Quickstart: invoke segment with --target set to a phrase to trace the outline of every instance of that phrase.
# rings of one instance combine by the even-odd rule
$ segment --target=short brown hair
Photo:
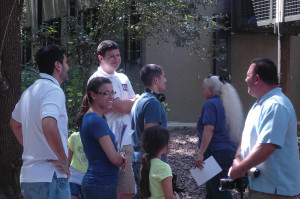
[[[113,41],[109,40],[105,40],[103,41],[98,45],[97,50],[97,54],[102,56],[103,58],[105,55],[105,54],[107,51],[119,49],[119,47],[117,43]]]

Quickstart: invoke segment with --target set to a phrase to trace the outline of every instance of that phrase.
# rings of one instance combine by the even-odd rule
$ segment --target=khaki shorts
[[[248,198],[251,199],[297,199],[297,196],[286,196],[275,194],[270,194],[256,191],[252,190],[249,189],[249,193]]]
[[[135,193],[135,184],[132,167],[132,162],[133,150],[134,152],[132,145],[124,145],[121,150],[121,152],[125,152],[126,156],[127,166],[126,164],[125,170],[122,168],[120,168],[119,178],[119,182],[117,187],[117,191],[118,193],[127,194],[131,194]]]

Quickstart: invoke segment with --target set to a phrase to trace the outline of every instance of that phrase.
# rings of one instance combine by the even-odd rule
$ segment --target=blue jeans
[[[222,169],[222,171],[218,174],[208,181],[206,183],[206,199],[232,199],[232,196],[230,191],[219,191],[220,181],[221,178],[228,178],[228,172],[230,167],[231,167],[233,160],[235,156],[235,151],[229,150],[224,150],[211,152],[208,148],[204,154],[204,159],[206,159],[212,155],[218,163]]]
[[[90,184],[83,181],[81,187],[82,195],[82,199],[118,199],[117,192],[117,184]]]
[[[141,162],[132,162],[132,166],[134,175],[135,183],[135,199],[141,199],[140,186],[140,174],[141,164],[142,166]]]
[[[21,190],[22,196],[23,194],[24,199],[62,199],[71,198],[69,183],[67,179],[65,178],[57,178],[56,173],[54,173],[51,184],[50,182],[36,182],[32,183],[22,182],[20,184]]]

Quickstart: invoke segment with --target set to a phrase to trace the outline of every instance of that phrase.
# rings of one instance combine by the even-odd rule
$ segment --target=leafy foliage
[[[123,39],[125,37],[131,41],[139,41],[145,38],[153,38],[157,43],[162,42],[172,42],[177,46],[189,48],[191,52],[200,55],[200,57],[206,57],[211,51],[202,45],[200,38],[201,35],[221,28],[225,28],[224,26],[216,22],[216,18],[223,18],[226,16],[221,14],[208,16],[204,14],[206,8],[217,5],[218,0],[204,0],[200,1],[192,0],[171,0],[173,1],[159,0],[152,1],[146,0],[141,0],[137,1],[133,0],[105,0],[90,6],[86,6],[83,13],[89,13],[89,15],[85,15],[85,22],[90,36],[93,40],[98,42],[110,37],[118,39]]]
[[[39,78],[39,74],[38,69],[34,66],[28,64],[22,71],[21,74],[22,82],[21,86],[21,90],[23,93],[26,89],[27,88],[34,83],[34,81],[38,79]]]
[[[97,44],[104,39],[110,39],[122,41],[128,46],[138,43],[144,39],[149,38],[154,39],[158,45],[161,42],[172,42],[177,46],[189,48],[191,52],[198,54],[200,58],[205,58],[209,52],[201,43],[200,37],[203,32],[209,32],[223,27],[214,20],[224,16],[220,15],[207,16],[202,13],[207,7],[218,4],[218,0],[203,0],[199,1],[193,0],[141,0],[137,1],[133,0],[102,0],[92,5],[83,5],[83,9],[79,11],[78,17],[71,17],[55,19],[51,21],[45,22],[37,28],[34,28],[27,32],[23,31],[21,32],[23,40],[22,45],[26,48],[29,44],[31,48],[36,49],[44,45],[51,44],[59,44],[67,49],[70,69],[69,73],[69,81],[65,82],[62,86],[66,94],[67,102],[67,111],[69,115],[69,127],[74,130],[74,120],[79,110],[87,80],[93,71],[95,71],[98,64],[96,53]],[[23,90],[27,87],[38,77],[37,70],[33,65],[32,59],[24,68],[22,74]]]

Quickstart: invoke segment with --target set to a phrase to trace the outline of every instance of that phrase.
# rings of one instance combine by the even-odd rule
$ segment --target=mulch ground
[[[205,185],[198,186],[195,181],[191,175],[189,170],[194,166],[194,159],[197,155],[197,148],[198,138],[196,130],[191,128],[176,128],[171,131],[171,140],[170,147],[168,155],[168,162],[172,168],[172,172],[178,175],[178,186],[184,188],[185,191],[182,198],[189,199],[204,199],[206,191],[205,190]],[[237,191],[233,190],[232,193],[234,199],[240,199],[241,197]],[[243,198],[246,199],[248,198],[247,190]]]

